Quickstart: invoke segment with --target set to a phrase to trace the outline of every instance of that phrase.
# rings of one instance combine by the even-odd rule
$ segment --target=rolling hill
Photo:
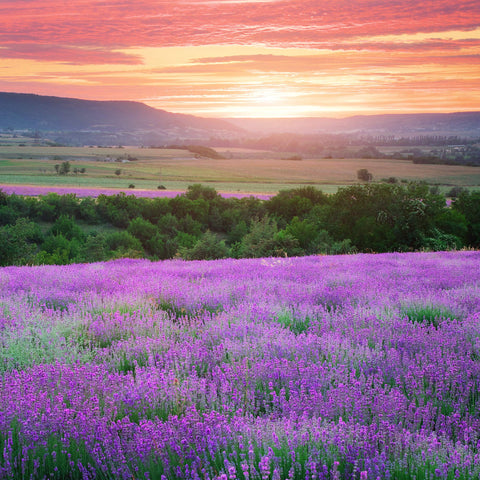
[[[354,116],[343,118],[232,118],[216,119],[173,113],[151,107],[139,102],[129,101],[96,101],[18,93],[0,93],[0,129],[26,130],[40,132],[47,137],[63,143],[80,145],[92,143],[110,145],[120,144],[139,145],[160,145],[171,142],[205,142],[212,138],[230,140],[260,137],[274,133],[287,133],[301,135],[340,133],[357,135],[390,136],[422,136],[449,135],[461,137],[480,138],[480,112],[397,114]]]
[[[312,118],[279,118],[275,119],[261,118],[232,118],[226,120],[248,131],[254,132],[275,133],[313,134],[320,133],[350,133],[372,135],[399,136],[440,135],[457,135],[463,137],[480,137],[480,112],[458,112],[456,113],[427,113],[405,114],[360,115],[343,118],[324,118],[320,117]]]
[[[29,130],[44,132],[57,132],[57,137],[78,137],[79,142],[82,138],[100,137],[107,143],[111,140],[115,143],[125,137],[135,141],[151,140],[152,142],[186,138],[207,138],[212,134],[222,136],[238,133],[241,129],[226,121],[172,113],[151,107],[139,102],[127,101],[96,101],[18,93],[0,93],[0,129]]]

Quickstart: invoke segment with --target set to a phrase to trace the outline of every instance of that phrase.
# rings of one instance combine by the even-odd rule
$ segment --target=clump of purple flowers
[[[471,479],[480,476],[480,252],[454,252],[313,257],[202,262],[127,260],[82,265],[2,268],[0,272],[0,365],[2,386],[0,396],[0,478],[277,480],[290,479]]]

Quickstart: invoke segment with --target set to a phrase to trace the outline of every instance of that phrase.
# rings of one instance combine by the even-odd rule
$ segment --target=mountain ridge
[[[213,138],[235,138],[284,133],[311,135],[326,133],[337,133],[386,136],[453,135],[480,139],[480,112],[426,113],[357,115],[341,118],[315,117],[280,118],[209,118],[170,112],[135,101],[103,101],[22,93],[0,92],[0,129],[29,130],[44,132],[56,132],[55,139],[70,143],[114,143],[161,145],[167,142],[203,140]]]
[[[36,129],[48,131],[82,130],[87,129],[114,131],[119,129],[126,130],[135,130],[180,127],[221,129],[238,131],[238,128],[224,121],[168,112],[161,109],[156,109],[140,102],[130,101],[109,101],[87,100],[65,97],[45,96],[33,94],[0,92],[0,128]]]
[[[287,133],[304,134],[327,133],[349,133],[377,135],[400,135],[405,134],[409,136],[416,135],[453,135],[480,136],[480,112],[476,111],[469,112],[429,113],[385,114],[363,115],[357,115],[341,118],[319,117],[300,117],[271,119],[267,118],[226,118],[226,120],[248,131],[257,131],[262,130],[265,134],[272,133]]]

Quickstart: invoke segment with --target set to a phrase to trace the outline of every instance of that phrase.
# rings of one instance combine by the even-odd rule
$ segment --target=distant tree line
[[[456,135],[427,135],[407,136],[401,137],[394,135],[385,135],[373,136],[361,135],[359,138],[367,144],[379,146],[437,146],[441,147],[447,145],[465,145],[478,143],[479,139],[477,138],[470,138],[460,137]]]
[[[97,198],[77,198],[74,194],[60,195],[52,193],[36,198],[10,195],[0,191],[0,265],[55,264],[102,261],[122,257],[161,259],[179,258],[195,260],[231,257],[235,258],[375,252],[459,249],[463,247],[480,247],[480,191],[459,190],[451,207],[446,206],[445,197],[431,191],[427,185],[418,183],[398,184],[367,184],[340,188],[336,194],[327,195],[311,186],[282,191],[266,202],[255,198],[223,198],[211,187],[192,185],[185,194],[172,198],[142,198],[122,193],[110,196],[101,195]]]
[[[60,164],[55,164],[54,167],[55,170],[58,175],[67,175],[70,173],[71,169],[71,165],[69,161],[65,161]],[[79,172],[80,173],[84,174],[86,172],[86,168],[83,167],[81,168],[74,167],[73,172],[76,176]]]
[[[371,136],[351,134],[303,134],[287,133],[279,134],[275,133],[256,138],[231,139],[227,138],[215,138],[210,141],[217,146],[228,147],[239,147],[266,150],[277,152],[293,152],[297,155],[301,154],[329,158],[363,158],[408,159],[415,163],[458,164],[475,166],[480,164],[480,149],[477,145],[480,139],[464,138],[456,136],[424,135],[408,137],[398,137],[393,135],[381,136]],[[399,151],[387,154],[381,152],[377,147],[399,147]],[[428,150],[417,147],[433,147]]]

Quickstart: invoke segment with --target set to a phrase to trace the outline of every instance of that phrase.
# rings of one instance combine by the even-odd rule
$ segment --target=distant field
[[[289,188],[305,185],[314,185],[328,192],[336,191],[339,186],[357,183],[356,171],[361,168],[367,168],[373,175],[374,182],[395,176],[399,181],[421,180],[447,188],[456,185],[474,187],[480,186],[480,168],[464,166],[414,164],[407,160],[373,159],[336,159],[306,158],[302,160],[284,160],[281,154],[257,150],[235,149],[218,149],[227,158],[220,160],[197,158],[188,150],[139,148],[59,147],[5,145],[0,143],[0,184],[62,185],[69,186],[127,188],[131,184],[143,189],[155,189],[162,184],[168,189],[182,190],[192,183],[210,184],[220,191],[274,193],[283,188]],[[85,174],[56,175],[55,165],[66,161],[70,162],[72,170],[85,168]]]

